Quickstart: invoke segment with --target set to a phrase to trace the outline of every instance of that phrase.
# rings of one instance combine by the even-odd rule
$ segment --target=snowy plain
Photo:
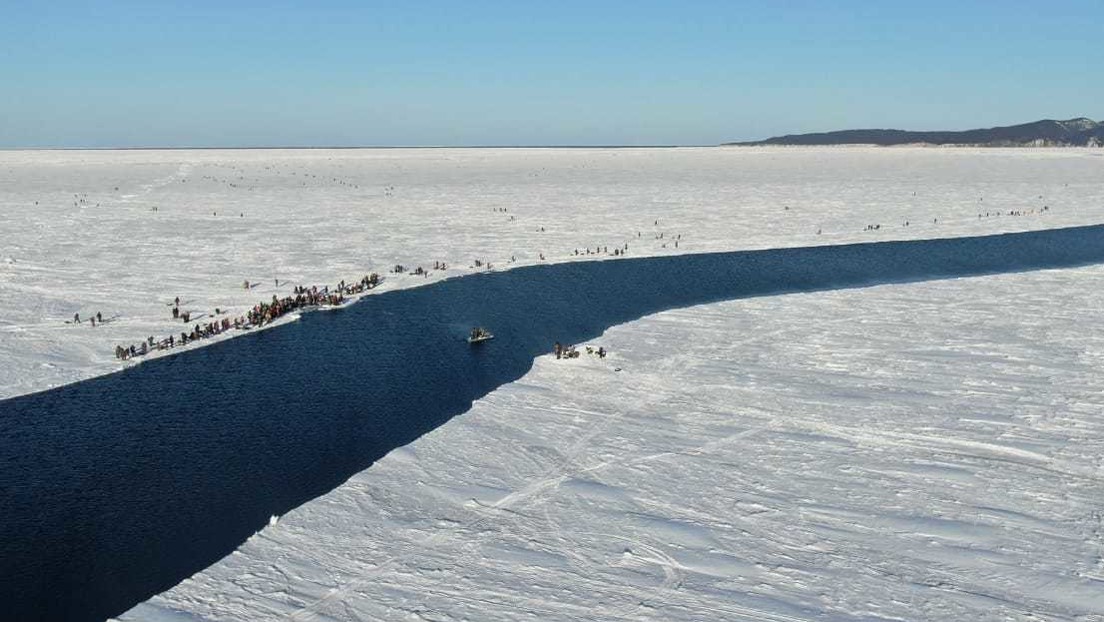
[[[229,318],[296,285],[331,285],[376,271],[385,277],[381,291],[479,271],[476,259],[501,269],[516,265],[589,259],[627,243],[630,256],[985,234],[1097,223],[1104,200],[1104,158],[1097,149],[1000,150],[946,149],[682,148],[678,149],[490,149],[186,151],[0,151],[0,400],[111,372],[129,364],[114,360],[114,347],[180,333],[186,326],[170,317],[173,298],[199,322],[209,321],[217,307]],[[427,277],[388,274],[395,264],[430,269]],[[99,311],[107,322],[93,329],[86,319]],[[431,270],[435,261],[446,263],[446,270]],[[85,322],[68,324],[78,312]]]
[[[338,488],[279,519],[220,562],[120,617],[124,620],[544,620],[571,619],[739,620],[1102,620],[1104,616],[1104,338],[1095,327],[1104,290],[1104,267],[1094,266],[731,301],[666,312],[611,329],[596,342],[612,351],[608,359],[539,357],[530,374],[476,402],[472,410],[391,454]]]
[[[1104,443],[1101,386],[1104,340],[1095,332],[1104,268],[1089,267],[731,301],[672,311],[611,329],[597,343],[612,350],[609,359],[539,357],[530,375],[481,399],[466,413],[283,517],[220,562],[120,617],[125,620],[619,619],[874,620],[1104,620]],[[509,265],[596,258],[584,250],[628,244],[631,256],[999,233],[1099,223],[1104,212],[1104,158],[1099,150],[839,149],[700,149],[0,152],[0,399],[117,370],[111,347],[182,330],[167,311],[174,295],[197,314],[219,307],[237,313],[296,284],[331,284],[377,271],[388,290],[475,272],[474,259]],[[450,266],[425,277],[387,274],[392,264],[431,267],[435,260]],[[95,328],[64,321],[98,311],[113,321]]]

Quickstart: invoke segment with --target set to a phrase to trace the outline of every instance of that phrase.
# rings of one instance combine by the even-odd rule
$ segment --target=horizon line
[[[714,147],[724,146],[724,142],[712,144],[644,144],[640,145],[624,144],[567,144],[563,145],[549,144],[518,145],[386,145],[336,146],[319,145],[307,146],[286,145],[282,146],[121,146],[99,147],[0,147],[0,151],[144,151],[167,150],[367,150],[428,149],[585,149],[590,148],[613,149],[626,149],[637,148],[660,149]]]

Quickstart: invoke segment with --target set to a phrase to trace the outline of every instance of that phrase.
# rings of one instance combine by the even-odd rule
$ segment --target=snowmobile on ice
[[[494,338],[494,335],[487,330],[481,327],[476,327],[471,329],[471,331],[467,339],[468,343],[473,345],[488,341]]]

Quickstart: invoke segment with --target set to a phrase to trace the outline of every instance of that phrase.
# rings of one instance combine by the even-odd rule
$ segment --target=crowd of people
[[[568,359],[579,358],[581,354],[574,345],[563,345],[558,341],[554,343],[553,352],[557,359]],[[586,346],[585,350],[587,354],[597,356],[601,359],[605,358],[608,352],[602,347],[595,348],[592,346]]]
[[[1037,210],[1034,208],[1027,210],[1010,210],[1006,212],[985,212],[984,215],[980,212],[976,215],[978,219],[993,217],[998,217],[1003,215],[1010,216],[1017,216],[1032,215],[1049,211],[1049,205],[1045,205]]]
[[[350,296],[362,293],[377,286],[381,282],[378,274],[372,273],[353,283],[340,282],[331,290],[329,286],[317,287],[297,286],[293,288],[293,295],[282,298],[273,295],[271,301],[258,303],[241,316],[216,318],[209,322],[195,324],[190,331],[182,331],[178,336],[172,335],[159,340],[150,335],[145,341],[127,346],[116,345],[115,358],[122,360],[144,355],[151,351],[168,349],[218,335],[231,330],[250,329],[268,324],[293,311],[325,306],[340,306]],[[190,319],[190,312],[179,310],[180,301],[178,296],[174,301],[172,314],[174,319],[180,319],[187,323]],[[216,308],[213,316],[225,315],[226,311]]]

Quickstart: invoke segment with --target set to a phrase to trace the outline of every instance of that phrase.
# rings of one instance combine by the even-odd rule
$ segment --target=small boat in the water
[[[469,344],[476,344],[488,341],[494,338],[494,335],[487,330],[481,327],[477,327],[472,329],[467,339]]]

